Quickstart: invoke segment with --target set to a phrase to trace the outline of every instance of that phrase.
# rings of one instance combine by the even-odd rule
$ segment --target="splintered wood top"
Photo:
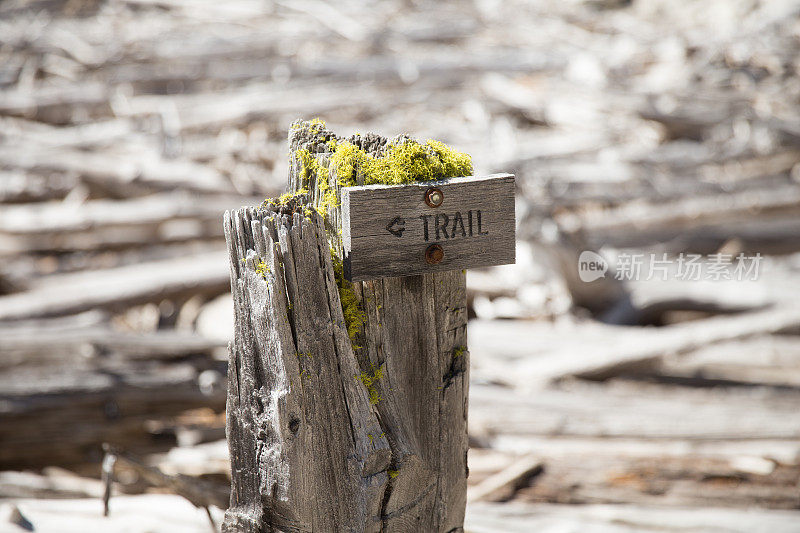
[[[342,188],[342,228],[345,274],[351,281],[355,281],[515,263],[515,177],[509,174],[495,174],[490,176],[450,178],[446,180],[399,185],[376,185]],[[432,188],[441,191],[441,205],[433,208],[425,199]],[[440,199],[434,195],[433,205]]]

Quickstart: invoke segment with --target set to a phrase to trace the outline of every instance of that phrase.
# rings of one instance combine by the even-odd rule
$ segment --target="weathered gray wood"
[[[795,184],[774,186],[760,190],[753,190],[686,196],[670,201],[655,199],[645,202],[632,202],[608,209],[572,213],[557,217],[560,227],[568,233],[582,235],[591,246],[605,245],[621,248],[642,246],[655,242],[668,243],[669,250],[716,250],[726,241],[736,237],[752,245],[752,249],[765,253],[783,253],[775,250],[797,250],[798,218],[800,207],[800,192]],[[702,248],[704,242],[711,243]]]
[[[0,498],[100,498],[103,494],[103,486],[99,480],[79,477],[65,470],[55,467],[50,467],[45,473],[41,474],[31,472],[11,471],[0,472]]]
[[[214,296],[224,292],[227,277],[224,251],[203,253],[162,261],[154,261],[100,270],[50,276],[39,281],[29,290],[0,297],[0,320],[15,320],[72,314],[99,308],[121,308],[147,302],[158,301],[168,297],[187,297],[199,294]]]
[[[695,456],[687,448],[682,455],[667,457],[658,455],[635,457],[604,454],[591,448],[591,442],[581,454],[547,455],[544,470],[529,486],[521,488],[516,495],[517,499],[579,504],[594,503],[627,503],[648,504],[677,507],[688,506],[717,507],[757,507],[797,509],[797,487],[792,478],[796,475],[797,467],[780,465],[771,460],[757,457],[740,456],[727,459]]]
[[[380,529],[380,509],[388,477],[389,451],[367,393],[359,379],[359,371],[346,330],[321,219],[292,218],[244,209],[226,214],[225,228],[230,248],[236,327],[229,366],[228,433],[233,475],[231,505],[223,528],[228,531],[376,531]],[[255,269],[262,260],[269,267],[264,279]]]
[[[390,478],[381,518],[387,531],[461,531],[466,503],[467,451],[467,400],[469,381],[469,353],[466,349],[466,330],[467,318],[465,273],[459,270],[412,276],[387,278],[354,283],[353,288],[365,317],[363,330],[355,341],[361,348],[355,352],[363,372],[383,367],[384,378],[375,385],[380,399],[375,405],[382,431],[390,446],[395,477]],[[320,165],[326,165],[325,137],[334,137],[333,132],[323,131],[310,136],[308,129],[302,126],[290,132],[290,144],[293,152],[302,147],[315,154]],[[352,142],[374,156],[380,157],[388,139],[369,133],[338,140]],[[337,255],[344,256],[337,230],[341,227],[341,214],[335,206],[328,213],[330,240]],[[290,186],[294,191],[304,187],[313,192],[318,191],[316,174],[310,173],[305,184],[299,177],[294,163],[290,168]],[[329,185],[338,188],[335,172],[329,172]]]
[[[506,436],[569,436],[644,439],[683,439],[695,441],[765,439],[784,439],[796,442],[800,434],[800,421],[796,415],[796,393],[788,394],[776,393],[760,396],[746,389],[736,393],[729,391],[725,393],[712,389],[660,389],[656,386],[633,383],[607,390],[601,385],[576,382],[566,390],[543,389],[530,394],[486,386],[473,387],[470,423],[490,434],[502,434]]]
[[[158,194],[121,201],[93,200],[86,202],[78,209],[69,203],[27,204],[4,206],[0,214],[0,256],[48,251],[101,250],[187,241],[200,238],[210,240],[222,236],[219,220],[220,213],[241,203],[241,198],[207,197],[181,193]]]
[[[570,377],[577,377],[594,380],[603,380],[623,374],[647,374],[658,368],[668,355],[683,354],[714,344],[795,330],[800,324],[800,311],[794,303],[787,302],[776,306],[735,315],[714,317],[705,320],[682,323],[660,328],[627,328],[590,323],[573,326],[564,326],[555,331],[544,325],[510,321],[475,321],[472,325],[474,336],[473,349],[480,378],[523,388],[535,388]]]
[[[511,464],[502,470],[490,476],[468,490],[469,501],[480,501],[484,500],[495,501],[508,498],[517,487],[542,470],[544,463],[540,458],[533,456],[526,456],[514,460]]]
[[[125,363],[94,361],[79,364],[73,361],[69,366],[5,369],[0,377],[0,451],[0,469],[15,468],[39,468],[45,465],[72,465],[98,462],[101,452],[99,443],[108,442],[135,448],[141,452],[163,451],[165,443],[155,440],[147,425],[160,417],[174,417],[186,410],[204,407],[220,410],[224,407],[223,376],[214,370],[201,373],[195,365],[189,362],[164,364],[159,362]],[[220,386],[209,386],[209,381],[218,381]]]
[[[713,343],[694,352],[665,358],[658,370],[658,375],[667,377],[671,380],[693,383],[757,385],[800,389],[800,340],[797,335],[763,335],[747,339],[738,339]]]
[[[342,188],[342,236],[346,277],[354,281],[428,273],[513,263],[515,259],[515,232],[514,175],[496,174],[489,176],[453,178],[446,180],[407,184],[398,186],[376,185]],[[440,206],[431,208],[425,201],[426,192],[432,188],[439,189],[444,197]],[[439,263],[431,264],[426,259],[426,249],[435,243],[442,247],[443,257]]]
[[[607,505],[597,504],[583,505],[507,503],[501,504],[481,502],[471,506],[467,520],[468,531],[476,533],[528,533],[532,531],[591,531],[597,533],[637,533],[654,530],[666,533],[681,533],[689,531],[724,531],[732,533],[750,533],[754,531],[766,531],[778,533],[792,533],[797,530],[798,515],[797,511],[759,509],[755,508],[740,509],[679,507],[659,505]]]
[[[466,425],[469,372],[469,353],[465,350],[467,321],[465,276],[461,270],[401,278],[389,278],[356,284],[367,316],[362,350],[357,353],[363,369],[384,365],[384,379],[379,385],[381,399],[376,406],[383,431],[389,440],[398,475],[392,480],[385,513],[387,531],[450,531],[461,527],[466,499],[466,455],[468,447]]]
[[[206,338],[196,334],[172,330],[158,331],[147,334],[119,332],[107,325],[86,327],[59,327],[55,320],[49,320],[54,324],[51,329],[24,327],[13,327],[17,322],[0,323],[0,337],[4,340],[0,345],[0,369],[21,366],[29,368],[96,360],[111,356],[120,357],[127,361],[152,359],[171,360],[197,354],[212,354],[216,349],[224,350],[226,343],[220,340]]]
[[[466,497],[468,354],[466,350],[466,294],[464,274],[461,270],[348,284],[358,300],[364,323],[349,337],[330,249],[340,257],[335,221],[339,220],[336,207],[324,218],[312,212],[307,218],[283,206],[276,211],[244,209],[227,214],[224,224],[230,252],[236,326],[229,366],[228,433],[233,475],[231,504],[223,527],[224,531],[462,531]],[[301,126],[290,133],[292,151],[304,146],[316,155],[324,142]],[[315,176],[303,184],[296,166],[290,170],[290,187],[295,190],[306,187],[317,202]]]
[[[145,480],[154,486],[168,489],[172,492],[185,498],[197,507],[209,508],[212,504],[224,509],[229,497],[229,492],[225,486],[200,478],[194,478],[181,474],[173,475],[165,473],[157,467],[145,463],[142,458],[111,445],[104,445],[105,454],[104,466],[110,463],[109,475],[113,477],[115,464],[121,464],[134,471]]]

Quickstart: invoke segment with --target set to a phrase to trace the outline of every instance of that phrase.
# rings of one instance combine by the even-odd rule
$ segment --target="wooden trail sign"
[[[496,174],[482,177],[467,177],[399,185],[374,185],[342,188],[342,237],[345,275],[351,282],[514,263],[515,259],[515,176],[508,174]]]
[[[463,531],[467,489],[469,354],[467,346],[467,297],[465,268],[514,261],[514,177],[509,175],[460,178],[399,186],[342,188],[332,152],[339,146],[361,150],[365,158],[384,158],[389,146],[415,141],[403,137],[393,141],[374,134],[342,138],[313,121],[294,123],[290,130],[289,191],[297,195],[291,200],[227,212],[224,225],[230,260],[236,336],[229,348],[227,428],[232,474],[231,500],[222,529],[226,533],[262,533],[266,531],[404,533],[411,531],[449,533]],[[341,277],[339,260],[350,265],[353,283]]]

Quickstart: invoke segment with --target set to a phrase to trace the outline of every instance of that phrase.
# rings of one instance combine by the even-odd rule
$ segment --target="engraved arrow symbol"
[[[405,229],[405,220],[401,217],[398,216],[391,221],[386,227],[388,231],[397,237],[402,237],[402,234]]]

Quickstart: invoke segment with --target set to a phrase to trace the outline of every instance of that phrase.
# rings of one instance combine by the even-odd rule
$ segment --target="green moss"
[[[378,369],[372,368],[372,373],[362,371],[360,375],[358,376],[364,386],[368,391],[370,403],[374,405],[378,403],[381,399],[381,398],[377,389],[376,384],[379,380],[383,378],[384,365],[381,365]]]
[[[308,191],[305,187],[295,192],[288,192],[280,196],[277,201],[277,204],[283,206],[289,205],[290,201],[298,197],[299,196],[308,194]]]
[[[303,188],[295,192],[288,192],[276,198],[267,198],[258,206],[262,209],[273,209],[285,214],[289,214],[300,210],[307,202],[308,189]]]
[[[354,291],[353,284],[344,277],[343,266],[341,261],[331,249],[331,252],[335,278],[342,305],[343,313],[349,336],[355,350],[359,348],[359,346],[354,345],[358,335],[361,331],[366,319],[366,315],[362,308]]]
[[[470,175],[473,171],[471,156],[457,151],[438,141],[428,139],[424,144],[412,140],[389,146],[382,156],[375,156],[347,141],[336,143],[331,156],[331,167],[335,172],[339,185],[343,187],[357,185],[361,177],[365,185],[380,184],[399,184]]]
[[[291,130],[296,130],[300,129],[304,127],[308,127],[309,131],[314,134],[319,133],[327,128],[326,122],[318,117],[307,121],[297,121],[290,125]]]
[[[267,273],[271,273],[271,269],[268,266],[264,261],[260,261],[256,268],[256,272],[260,274],[265,281],[266,279],[266,275]]]
[[[302,148],[297,150],[295,155],[301,166],[299,173],[301,183],[307,187],[310,183],[312,174],[316,176],[316,186],[320,193],[321,199],[318,203],[318,208],[324,215],[331,208],[339,205],[335,190],[334,191],[329,182],[329,172],[328,168],[320,164],[308,149]],[[301,190],[308,192],[306,188]]]
[[[306,186],[310,185],[313,174],[320,197],[316,203],[319,211],[325,214],[332,208],[340,206],[334,185],[341,187],[354,186],[360,184],[400,184],[471,175],[473,171],[472,161],[469,155],[458,151],[438,141],[429,139],[422,143],[412,140],[400,140],[386,146],[381,155],[372,155],[352,142],[332,139],[326,139],[323,149],[329,160],[328,165],[321,165],[316,154],[312,154],[306,147],[295,150],[294,158],[300,164],[299,175],[301,183]],[[331,133],[325,131],[325,123],[318,118],[307,122],[295,122],[292,129],[306,128],[312,136],[324,135],[323,140]]]
[[[318,165],[314,157],[308,149],[303,148],[297,150],[295,154],[301,166],[300,169],[300,177],[301,183],[305,184],[309,183],[310,178],[310,174]]]

